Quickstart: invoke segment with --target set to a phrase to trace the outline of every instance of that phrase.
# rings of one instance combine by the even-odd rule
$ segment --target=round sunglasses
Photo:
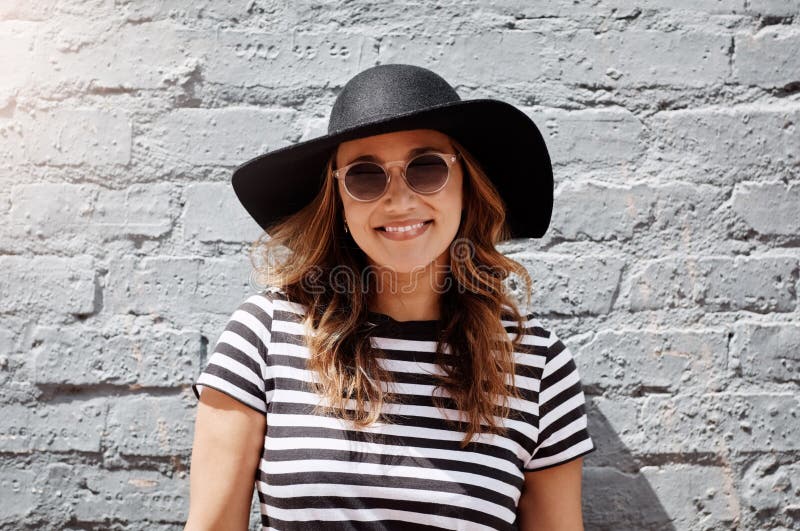
[[[389,186],[391,177],[389,168],[395,165],[403,166],[402,176],[409,187],[415,192],[428,195],[438,192],[446,185],[450,175],[450,169],[459,157],[460,153],[455,154],[436,152],[426,152],[415,156],[408,160],[401,160],[382,163],[367,161],[356,161],[332,172],[335,178],[344,180],[344,187],[347,192],[354,200],[364,202],[373,201],[383,196]]]

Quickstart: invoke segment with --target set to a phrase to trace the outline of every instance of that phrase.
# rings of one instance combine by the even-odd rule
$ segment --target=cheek
[[[449,204],[450,208],[454,213],[459,218],[464,204],[463,199],[463,189],[459,180],[457,187],[454,187],[453,192],[448,199],[450,199]]]
[[[453,196],[460,207],[462,203],[463,189],[463,174],[459,171],[454,177],[452,184]]]
[[[368,224],[369,215],[367,209],[364,209],[362,205],[350,198],[349,202],[346,198],[343,202],[343,214],[348,224],[351,231],[354,230],[358,231],[362,230],[369,230]]]

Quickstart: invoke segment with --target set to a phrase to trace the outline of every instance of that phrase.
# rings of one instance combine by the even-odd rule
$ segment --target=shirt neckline
[[[398,321],[386,314],[370,311],[368,311],[368,321],[375,324],[377,328],[375,334],[379,336],[397,339],[407,339],[424,341],[435,340],[440,336],[442,324],[439,320],[418,320]]]
[[[402,325],[406,324],[429,323],[439,323],[439,319],[425,320],[417,320],[397,321],[392,317],[386,314],[372,311],[368,311],[368,317],[376,319],[382,322],[389,322],[395,324]]]

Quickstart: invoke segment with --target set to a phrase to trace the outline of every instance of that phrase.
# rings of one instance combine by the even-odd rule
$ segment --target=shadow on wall
[[[589,431],[598,450],[584,458],[584,467],[582,493],[584,526],[587,531],[640,531],[644,530],[661,531],[673,531],[677,529],[669,513],[662,505],[646,474],[640,468],[640,463],[614,431],[609,422],[604,419],[590,396],[586,395],[586,401]],[[694,528],[681,526],[681,529]]]

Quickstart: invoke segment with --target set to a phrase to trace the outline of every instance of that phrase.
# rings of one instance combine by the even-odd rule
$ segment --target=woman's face
[[[407,185],[401,174],[402,168],[398,165],[390,167],[391,180],[385,194],[372,202],[358,202],[346,192],[343,179],[337,179],[337,188],[344,207],[344,214],[348,228],[354,240],[367,256],[371,264],[386,268],[398,273],[407,273],[427,267],[435,260],[437,267],[449,265],[449,247],[459,228],[463,205],[462,194],[463,177],[460,163],[451,164],[449,179],[444,188],[431,195],[418,194]],[[409,152],[414,148],[430,147],[432,151],[455,154],[455,150],[446,134],[433,130],[420,129],[388,133],[344,142],[337,147],[336,167],[341,168],[363,155],[372,155],[380,162],[407,160]],[[397,227],[413,225],[423,221],[430,221],[421,228],[401,233],[383,231],[386,225]]]

